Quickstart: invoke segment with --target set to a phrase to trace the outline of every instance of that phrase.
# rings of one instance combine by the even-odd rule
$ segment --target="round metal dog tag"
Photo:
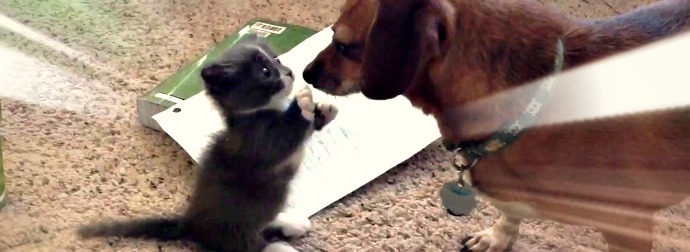
[[[476,198],[474,192],[470,188],[466,187],[461,187],[456,181],[445,182],[440,193],[441,199],[443,206],[450,215],[457,216],[462,216],[467,215],[473,211],[477,204]]]

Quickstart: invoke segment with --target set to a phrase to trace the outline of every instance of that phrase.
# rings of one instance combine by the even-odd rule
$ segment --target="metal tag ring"
[[[453,151],[454,155],[453,154],[451,162],[454,168],[458,171],[464,171],[469,169],[476,165],[478,159],[471,159],[471,161],[469,165],[464,164],[460,165],[456,163],[456,161],[458,156],[462,156],[460,148],[458,148]],[[463,156],[467,161],[469,158]]]

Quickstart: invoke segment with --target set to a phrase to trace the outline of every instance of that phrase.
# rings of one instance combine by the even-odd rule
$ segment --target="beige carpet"
[[[79,240],[73,234],[75,227],[90,220],[174,213],[182,209],[190,189],[194,168],[189,157],[166,134],[141,127],[135,116],[135,99],[252,17],[265,17],[320,29],[335,21],[342,0],[219,0],[197,1],[163,0],[114,0],[92,1],[60,0],[43,1],[1,0],[0,12],[20,24],[0,23],[1,57],[14,57],[12,64],[2,69],[3,96],[14,97],[3,99],[1,135],[6,139],[4,148],[9,204],[0,211],[0,251],[189,251],[189,244],[112,239]],[[296,244],[306,251],[454,251],[463,235],[491,226],[498,213],[483,203],[472,217],[455,218],[441,211],[436,193],[440,184],[454,176],[445,161],[448,154],[434,144],[381,177],[313,217],[315,231]],[[516,251],[597,251],[606,248],[601,237],[595,230],[542,221],[528,221],[523,227]],[[662,224],[658,229],[657,251],[690,251],[688,247],[680,248],[690,237],[688,203],[674,207],[658,216]],[[629,9],[649,0],[551,0],[567,12],[580,17],[601,17]]]

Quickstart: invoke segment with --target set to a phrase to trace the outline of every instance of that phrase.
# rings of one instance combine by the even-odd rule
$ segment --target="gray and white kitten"
[[[304,235],[310,227],[310,221],[305,217],[297,218],[281,212],[286,201],[289,185],[302,161],[305,143],[314,130],[320,130],[335,118],[337,111],[334,105],[313,102],[311,90],[307,87],[298,91],[294,98],[289,97],[293,86],[294,76],[291,70],[279,62],[276,54],[262,38],[252,34],[241,40],[218,60],[202,69],[201,73],[207,93],[222,113],[227,128],[218,134],[201,160],[195,188],[186,212],[176,217],[156,217],[118,222],[103,222],[83,226],[77,231],[81,237],[115,236],[164,240],[189,240],[198,243],[205,249],[230,252],[257,252],[298,251],[287,243],[274,238],[290,238]]]

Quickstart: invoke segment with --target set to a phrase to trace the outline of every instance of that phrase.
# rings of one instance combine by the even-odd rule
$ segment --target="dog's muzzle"
[[[324,64],[319,61],[315,61],[306,66],[302,74],[304,79],[307,83],[313,85],[316,89],[317,87],[316,86],[323,71],[323,65]]]

